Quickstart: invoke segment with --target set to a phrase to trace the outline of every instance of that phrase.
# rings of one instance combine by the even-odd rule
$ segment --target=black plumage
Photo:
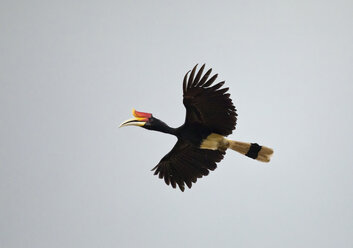
[[[225,152],[228,148],[254,159],[264,162],[269,162],[273,151],[270,147],[261,146],[256,143],[249,143],[231,140],[224,137],[230,135],[235,128],[237,120],[237,114],[229,93],[227,93],[228,88],[223,87],[224,81],[215,84],[217,74],[211,76],[212,68],[203,74],[205,68],[204,64],[197,72],[197,64],[193,69],[186,74],[183,81],[183,102],[186,109],[186,116],[184,124],[178,128],[172,128],[160,120],[152,116],[152,114],[140,112],[133,110],[133,114],[135,118],[125,121],[121,126],[135,125],[149,129],[174,135],[179,139],[170,152],[164,156],[161,161],[151,170],[173,188],[179,187],[183,192],[185,189],[185,185],[191,189],[193,183],[196,183],[197,179],[207,175],[212,171],[217,168],[217,163],[223,159]]]
[[[166,124],[154,126],[148,129],[168,132],[177,136],[178,140],[172,150],[153,168],[154,174],[164,179],[167,184],[171,184],[175,188],[177,184],[183,192],[186,184],[189,188],[200,178],[209,174],[209,170],[213,170],[217,167],[216,163],[222,160],[226,151],[200,149],[201,142],[212,133],[216,133],[225,136],[230,135],[235,128],[237,117],[236,110],[230,98],[230,94],[227,94],[228,88],[222,88],[224,82],[222,82],[212,85],[217,77],[217,73],[209,79],[212,69],[210,69],[202,76],[205,65],[203,65],[195,76],[196,66],[185,75],[183,82],[183,100],[186,110],[186,117],[185,122],[181,127],[174,129],[169,128]]]

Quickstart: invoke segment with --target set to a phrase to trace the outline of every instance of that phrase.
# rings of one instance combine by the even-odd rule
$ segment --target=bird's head
[[[151,113],[147,113],[136,111],[134,108],[132,111],[134,118],[129,119],[123,122],[120,126],[120,127],[129,126],[138,126],[148,128],[148,127],[153,120],[154,118]]]
[[[120,127],[129,126],[139,126],[149,130],[153,130],[158,131],[169,133],[173,133],[173,130],[166,124],[160,120],[154,117],[153,117],[151,113],[146,113],[137,111],[133,109],[132,113],[135,118],[134,118],[127,120],[120,125]]]

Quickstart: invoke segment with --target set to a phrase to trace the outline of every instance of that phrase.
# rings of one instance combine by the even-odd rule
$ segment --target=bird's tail
[[[265,146],[261,146],[256,143],[250,143],[235,141],[226,139],[229,143],[229,148],[240,153],[257,160],[263,162],[269,162],[271,157],[273,153],[273,149],[269,148]]]

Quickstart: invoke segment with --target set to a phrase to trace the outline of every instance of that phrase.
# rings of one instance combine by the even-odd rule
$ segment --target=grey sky
[[[353,1],[345,1],[84,1],[5,1],[0,9],[0,244],[3,248],[40,247],[205,247],[353,247],[353,161],[352,156],[353,96]],[[175,143],[175,137],[134,127],[118,129],[119,123],[131,117],[132,108],[151,113],[175,128],[183,123],[185,111],[182,101],[182,77],[197,63],[205,63],[219,74],[219,80],[225,80],[239,113],[237,129],[231,137],[236,140],[257,142],[274,148],[275,152],[271,164],[263,164],[229,151],[216,170],[183,193],[167,186],[150,171]]]

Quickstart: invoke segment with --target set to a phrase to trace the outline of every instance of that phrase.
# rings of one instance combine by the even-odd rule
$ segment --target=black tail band
[[[258,156],[259,151],[261,150],[262,146],[261,146],[256,143],[251,143],[251,145],[248,151],[245,155],[251,158],[256,159]]]

